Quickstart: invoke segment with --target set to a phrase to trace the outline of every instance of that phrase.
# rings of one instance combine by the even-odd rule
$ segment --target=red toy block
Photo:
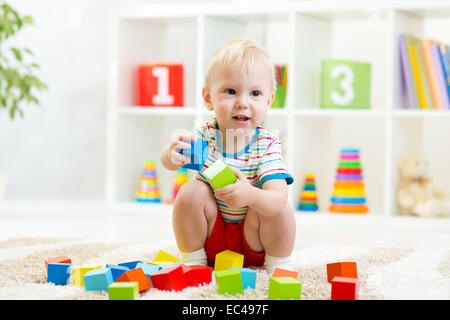
[[[291,277],[297,280],[298,274],[298,272],[284,269],[280,268],[275,268],[273,272],[272,277]]]
[[[185,265],[181,265],[186,279],[187,285],[188,286],[199,286],[203,284],[207,284],[211,283],[212,279],[212,268],[210,267],[198,265],[187,266]]]
[[[138,282],[139,293],[140,292],[146,291],[152,287],[152,285],[150,281],[144,272],[142,268],[135,268],[137,269],[133,269],[126,271],[119,276],[114,282]]]
[[[157,64],[142,64],[138,66],[137,74],[138,88],[138,106],[184,106],[184,83],[183,64],[169,64],[159,63]]]
[[[153,287],[163,290],[169,290],[180,291],[184,289],[188,285],[186,279],[185,274],[183,270],[187,266],[180,265],[175,267],[164,268],[154,274],[150,275]]]
[[[331,282],[332,287],[331,288],[331,300],[358,300],[358,278],[353,278],[341,277],[335,276]]]
[[[64,255],[60,256],[49,258],[46,260],[45,261],[46,269],[48,272],[48,264],[51,263],[72,263],[71,259]]]
[[[338,263],[333,263],[327,264],[327,279],[330,284],[331,282],[335,276],[353,278],[357,278],[357,266],[356,262],[336,262]]]

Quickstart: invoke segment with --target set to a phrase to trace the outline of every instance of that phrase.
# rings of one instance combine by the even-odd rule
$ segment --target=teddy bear
[[[397,201],[399,213],[405,215],[410,215],[424,217],[450,217],[450,199],[448,194],[445,190],[436,188],[431,182],[429,174],[429,165],[427,160],[422,156],[418,154],[410,154],[399,159],[399,172],[400,178],[397,191]]]

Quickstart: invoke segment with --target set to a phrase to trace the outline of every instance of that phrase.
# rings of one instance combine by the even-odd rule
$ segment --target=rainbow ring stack
[[[155,160],[146,160],[143,167],[139,181],[139,184],[135,199],[137,202],[141,202],[160,203],[161,201],[155,164]]]
[[[346,148],[340,150],[340,154],[335,183],[331,199],[331,203],[328,211],[342,213],[368,213],[368,208],[366,201],[364,184],[362,176],[362,172],[359,149],[355,148]]]

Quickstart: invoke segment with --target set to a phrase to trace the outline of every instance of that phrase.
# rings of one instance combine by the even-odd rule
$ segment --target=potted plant
[[[47,89],[47,85],[37,78],[35,74],[40,68],[38,64],[32,61],[33,53],[29,48],[19,48],[14,46],[12,41],[15,36],[23,27],[34,24],[33,18],[28,15],[21,16],[20,14],[4,1],[0,0],[0,113],[3,110],[9,113],[9,117],[13,120],[17,113],[22,117],[24,116],[22,106],[29,104],[39,105],[39,101],[35,94],[36,90],[42,90]],[[1,202],[6,183],[6,175],[0,172],[0,202]]]

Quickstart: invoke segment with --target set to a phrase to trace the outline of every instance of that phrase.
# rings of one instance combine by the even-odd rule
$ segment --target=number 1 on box
[[[160,104],[167,105],[171,105],[175,98],[171,95],[169,95],[169,69],[166,67],[154,67],[151,74],[157,78],[157,94],[153,96],[153,103],[157,105]]]

